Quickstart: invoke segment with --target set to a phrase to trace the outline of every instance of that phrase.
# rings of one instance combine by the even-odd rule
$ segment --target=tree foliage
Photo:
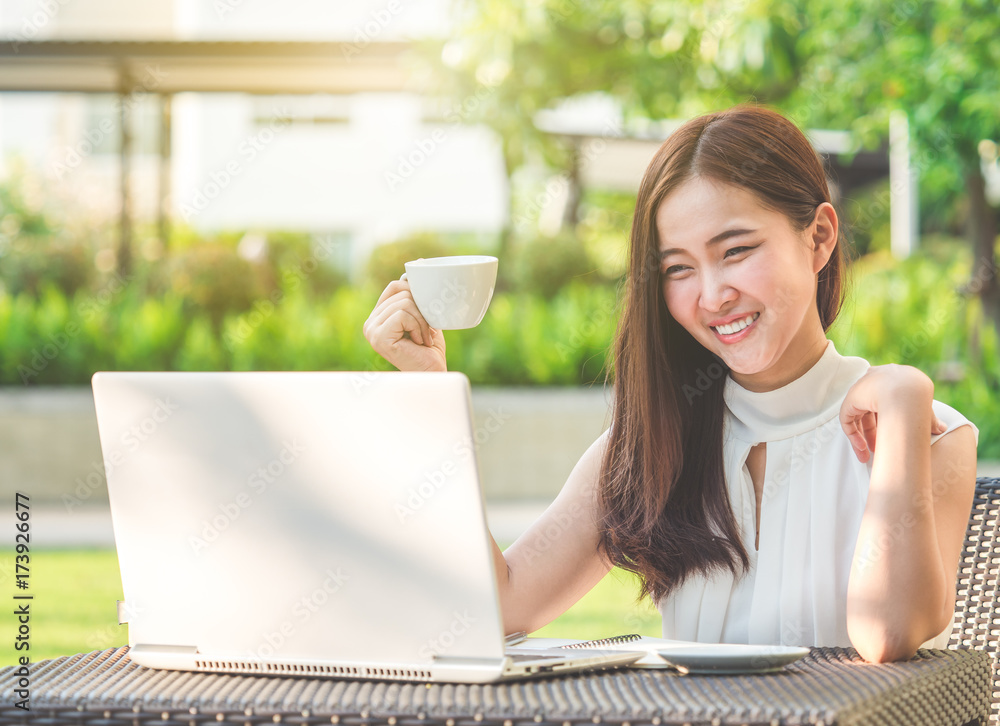
[[[568,150],[534,126],[535,114],[568,98],[598,91],[618,100],[626,119],[683,118],[746,101],[775,105],[803,127],[850,129],[862,146],[873,147],[887,140],[890,113],[901,111],[908,115],[916,165],[925,192],[945,202],[930,205],[936,214],[946,205],[964,209],[978,265],[990,274],[978,294],[1000,331],[1000,287],[996,280],[996,211],[986,201],[978,148],[983,139],[1000,140],[1000,14],[993,3],[980,0],[824,0],[763,2],[759,0],[594,1],[564,0],[455,0],[459,22],[454,37],[441,50],[443,77],[464,121],[486,123],[500,135],[509,173],[536,159],[566,170],[572,164]]]
[[[891,112],[906,113],[914,143],[914,166],[925,189],[936,197],[965,202],[968,233],[974,253],[973,279],[982,280],[977,289],[984,310],[1000,332],[1000,286],[997,282],[997,212],[987,202],[979,148],[983,140],[1000,139],[1000,14],[994,4],[977,0],[920,2],[913,0],[812,0],[816,19],[800,41],[804,62],[800,84],[782,103],[809,123],[853,129],[869,147],[886,136]],[[940,214],[940,204],[930,206]]]

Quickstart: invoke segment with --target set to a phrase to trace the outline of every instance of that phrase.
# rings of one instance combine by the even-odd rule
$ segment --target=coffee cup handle
[[[407,274],[408,273],[404,272],[399,279],[401,281],[408,281]]]

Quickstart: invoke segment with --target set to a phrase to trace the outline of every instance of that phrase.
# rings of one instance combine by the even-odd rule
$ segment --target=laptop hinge
[[[497,658],[482,658],[434,655],[433,660],[433,665],[472,667],[482,667],[495,668],[503,664],[506,660],[506,656],[501,656]]]
[[[189,646],[158,644],[136,644],[129,649],[133,654],[137,653],[145,655],[164,655],[168,656],[187,655],[195,655],[199,652],[197,646]]]
[[[158,668],[166,668],[193,669],[198,653],[198,648],[194,646],[184,646],[160,644],[135,644],[130,647],[129,658],[140,665]]]

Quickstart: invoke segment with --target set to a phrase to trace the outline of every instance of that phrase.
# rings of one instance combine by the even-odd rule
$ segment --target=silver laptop
[[[152,373],[99,372],[92,381],[124,595],[118,619],[129,624],[130,658],[141,665],[180,670],[481,683],[628,664],[642,654],[614,651],[519,651],[506,646],[477,468],[468,379],[462,373],[338,372]]]

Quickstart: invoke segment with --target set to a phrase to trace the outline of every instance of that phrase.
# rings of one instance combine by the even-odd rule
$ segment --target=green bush
[[[455,254],[439,236],[432,233],[417,233],[400,240],[382,244],[375,248],[368,260],[365,272],[365,282],[379,289],[383,288],[391,281],[400,277],[405,270],[404,263],[415,259],[436,257]]]
[[[71,297],[79,290],[86,288],[94,278],[94,257],[96,248],[86,224],[67,226],[56,218],[56,204],[44,205],[49,196],[42,193],[42,181],[31,177],[21,163],[13,161],[10,179],[0,184],[0,282],[8,292],[15,295],[22,292],[37,296],[47,287],[55,287]]]
[[[0,332],[7,344],[0,349],[0,384],[86,384],[95,370],[366,370],[389,367],[369,346],[361,330],[378,294],[376,290],[342,287],[325,300],[312,300],[302,285],[275,299],[259,299],[241,313],[226,315],[217,334],[206,311],[190,316],[189,302],[174,292],[147,298],[135,284],[126,284],[99,299],[81,293],[71,299],[51,287],[42,297],[0,294]],[[475,383],[569,385],[601,381],[604,358],[614,327],[615,291],[611,288],[570,284],[550,302],[525,293],[496,294],[484,322],[477,328],[448,335],[449,367],[466,372]]]
[[[589,286],[578,281],[568,284],[549,301],[528,293],[501,293],[495,296],[482,323],[474,329],[447,336],[447,354],[450,369],[463,371],[476,383],[496,385],[586,385],[603,382],[606,356],[612,341],[616,320],[616,292],[612,286]]]
[[[270,276],[268,280],[270,287],[281,287],[284,292],[302,286],[313,299],[322,299],[331,295],[338,289],[348,283],[349,278],[344,260],[339,259],[341,251],[337,242],[329,236],[316,236],[309,233],[274,231],[266,234],[266,258]]]
[[[512,289],[536,294],[550,301],[560,290],[572,281],[585,282],[598,282],[600,278],[595,266],[588,257],[585,247],[576,234],[569,232],[564,232],[554,237],[541,236],[527,240],[520,240],[514,245],[512,258],[506,266],[505,273]]]
[[[55,287],[71,297],[78,291],[89,286],[94,276],[93,251],[90,246],[78,240],[59,239],[53,243],[31,236],[22,235],[4,247],[0,256],[0,279],[11,294],[26,293],[35,297],[46,287]]]
[[[220,330],[224,316],[242,312],[251,308],[254,302],[266,294],[265,281],[269,272],[268,268],[255,265],[240,256],[235,249],[217,242],[203,242],[171,257],[166,267],[169,288],[179,296],[189,312],[202,311],[207,315],[215,330]]]

